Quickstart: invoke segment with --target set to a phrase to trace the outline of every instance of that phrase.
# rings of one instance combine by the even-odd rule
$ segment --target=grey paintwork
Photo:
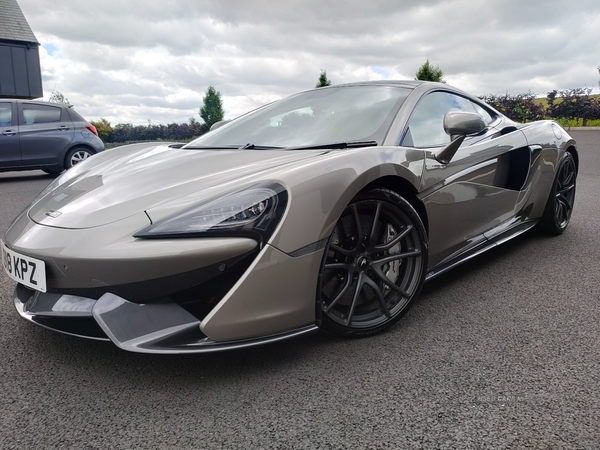
[[[52,289],[77,288],[90,288],[144,281],[173,275],[217,263],[226,259],[247,253],[256,247],[256,242],[250,238],[176,239],[166,239],[159,242],[133,238],[130,230],[138,230],[151,224],[147,216],[143,212],[101,227],[82,229],[71,229],[42,226],[33,223],[24,212],[6,233],[6,240],[15,251],[31,254],[46,261],[47,280]],[[81,257],[92,253],[93,257]]]
[[[265,180],[284,185],[289,197],[287,208],[275,232],[231,290],[197,326],[212,342],[232,342],[313,329],[315,322],[315,295],[324,246],[315,244],[314,251],[295,258],[296,251],[328,238],[344,209],[356,194],[372,183],[382,184],[412,198],[429,230],[429,278],[532,226],[541,217],[556,171],[556,162],[567,149],[576,156],[575,142],[553,122],[543,121],[522,127],[488,108],[496,117],[482,134],[467,138],[448,164],[441,164],[434,155],[442,149],[399,147],[412,111],[425,94],[441,89],[478,101],[444,84],[407,82],[396,85],[413,88],[380,146],[335,150],[195,150],[153,145],[144,149],[136,147],[107,151],[73,168],[49,187],[5,234],[6,245],[18,252],[45,260],[49,268],[48,289],[109,286],[129,281],[149,280],[198,268],[248,252],[257,246],[254,240],[243,237],[143,240],[131,236],[150,224],[197,204]],[[93,314],[111,339],[121,344],[141,336],[123,339],[110,332],[112,321],[102,319],[103,314]],[[129,311],[135,306],[111,299]],[[203,351],[199,346],[191,346],[188,351]],[[45,213],[60,212],[55,218]],[[190,326],[183,320],[182,331]],[[178,346],[173,352],[187,351]]]
[[[481,116],[475,113],[464,112],[460,111],[451,111],[446,113],[444,119],[444,131],[452,137],[457,136],[476,134],[482,131],[487,127]]]

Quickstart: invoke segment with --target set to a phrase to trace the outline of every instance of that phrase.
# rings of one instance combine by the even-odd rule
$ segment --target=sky
[[[322,69],[333,84],[378,79],[413,79],[418,68],[428,59],[432,65],[442,68],[446,82],[474,95],[532,92],[544,96],[548,91],[588,86],[598,91],[600,56],[600,0],[373,0],[103,0],[95,3],[76,0],[17,0],[41,46],[40,53],[45,100],[55,90],[61,92],[87,120],[107,119],[110,123],[155,124],[201,120],[198,113],[207,88],[212,85],[221,93],[226,118],[233,118],[259,106],[315,86]]]

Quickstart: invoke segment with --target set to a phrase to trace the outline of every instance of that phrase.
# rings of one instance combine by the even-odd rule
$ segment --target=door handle
[[[59,126],[57,129],[61,131],[64,131],[69,130],[69,127],[62,125],[64,126]]]
[[[11,130],[6,130],[1,133],[4,135],[9,136],[16,135],[17,133],[17,131]]]

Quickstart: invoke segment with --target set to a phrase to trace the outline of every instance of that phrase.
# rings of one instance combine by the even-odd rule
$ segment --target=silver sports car
[[[574,203],[578,158],[576,142],[554,121],[517,124],[474,97],[444,84],[409,81],[385,81],[340,85],[306,91],[262,107],[214,129],[187,145],[133,145],[102,152],[79,164],[49,185],[6,231],[1,247],[5,269],[17,283],[13,301],[21,317],[44,327],[72,335],[111,341],[124,350],[153,353],[205,352],[256,345],[322,330],[339,335],[365,335],[378,332],[397,322],[419,294],[424,282],[487,250],[536,226],[548,235],[560,235],[568,225]]]

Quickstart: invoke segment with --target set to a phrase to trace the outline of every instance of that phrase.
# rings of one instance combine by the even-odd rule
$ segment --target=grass
[[[575,127],[583,127],[583,119],[579,119],[560,119],[556,120],[560,125],[566,128]],[[535,104],[541,105],[545,110],[548,105],[547,98],[543,97],[540,97],[533,100]],[[588,120],[585,126],[600,126],[600,119],[595,120]],[[594,94],[589,97],[594,98],[600,99],[600,94]],[[563,100],[560,97],[556,99],[557,104]]]
[[[533,100],[533,102],[537,104],[542,106],[544,109],[547,108],[548,104],[547,99],[546,97],[539,97]],[[600,98],[600,94],[595,94],[588,96],[591,98]],[[556,103],[560,103],[562,100],[561,96],[556,98]]]
[[[560,119],[556,120],[561,126],[565,128],[576,127],[582,127],[583,125],[583,119]],[[586,126],[596,126],[596,127],[600,126],[600,119],[595,119],[597,120],[588,120],[586,124]]]

